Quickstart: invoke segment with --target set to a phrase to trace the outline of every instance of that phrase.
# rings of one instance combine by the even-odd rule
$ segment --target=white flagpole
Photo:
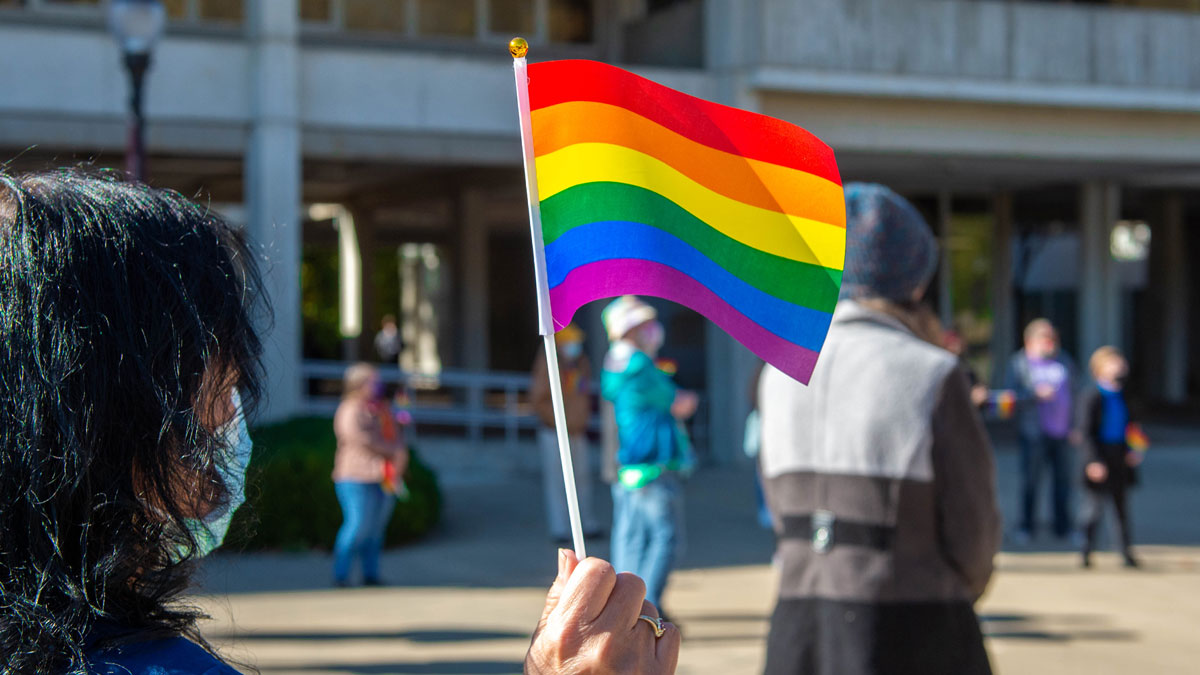
[[[514,69],[521,133],[535,275],[538,297],[539,332],[543,336],[558,443],[575,554],[582,561],[586,555],[565,412],[553,322],[551,310],[541,223],[531,120],[526,57],[529,44],[522,38],[515,38],[509,43],[510,52],[514,58]]]

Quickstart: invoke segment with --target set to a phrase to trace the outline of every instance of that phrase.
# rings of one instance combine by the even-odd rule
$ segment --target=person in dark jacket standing
[[[1028,543],[1036,533],[1037,495],[1044,467],[1048,464],[1050,468],[1053,510],[1053,532],[1058,539],[1065,539],[1071,535],[1070,490],[1071,459],[1068,438],[1072,429],[1077,372],[1074,360],[1060,349],[1057,331],[1048,319],[1036,319],[1027,326],[1024,333],[1024,347],[1010,359],[1005,378],[1005,387],[1014,392],[1017,406],[1016,417],[1019,434],[1021,480],[1021,513],[1018,528],[1014,535],[1018,544]]]
[[[882,185],[846,185],[848,228],[842,298],[809,386],[803,386],[769,365],[762,374],[758,399],[762,421],[762,473],[776,532],[780,587],[768,639],[766,674],[863,675],[878,673],[970,675],[992,672],[973,605],[988,585],[1000,536],[991,449],[958,359],[938,345],[938,336],[930,334],[929,310],[918,304],[934,272],[938,252],[928,226],[909,203]]]
[[[1133,420],[1123,392],[1128,365],[1120,351],[1109,345],[1097,350],[1090,359],[1089,366],[1095,385],[1087,389],[1080,398],[1077,436],[1084,466],[1084,482],[1086,494],[1081,521],[1084,529],[1084,543],[1082,551],[1082,566],[1090,567],[1099,522],[1106,502],[1111,500],[1116,514],[1116,523],[1126,567],[1138,567],[1138,562],[1132,552],[1126,497],[1128,489],[1132,483],[1134,469],[1142,459],[1142,454],[1131,450],[1126,440],[1127,429]]]
[[[556,339],[560,372],[554,375],[560,378],[576,488],[584,536],[590,538],[598,536],[600,531],[595,521],[592,493],[592,478],[587,431],[592,409],[592,373],[590,361],[583,350],[585,333],[573,323],[557,333]],[[546,356],[539,348],[532,367],[530,385],[530,400],[541,424],[537,437],[542,461],[544,499],[550,537],[563,546],[571,541],[570,523],[559,450]]]

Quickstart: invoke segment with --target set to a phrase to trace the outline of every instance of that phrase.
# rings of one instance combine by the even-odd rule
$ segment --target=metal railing
[[[530,374],[517,372],[473,371],[446,369],[435,375],[402,372],[396,365],[377,365],[383,381],[401,386],[407,395],[415,424],[464,428],[472,442],[482,439],[485,429],[503,429],[506,443],[515,444],[522,430],[535,430],[541,424],[528,403]],[[306,384],[306,411],[310,414],[333,415],[339,400],[342,378],[348,364],[344,362],[308,360],[302,363],[302,376]]]
[[[502,429],[506,446],[514,447],[523,431],[535,431],[542,426],[529,401],[530,375],[522,372],[445,370],[436,375],[408,373],[393,365],[375,364],[386,383],[401,386],[407,395],[416,433],[422,427],[444,427],[464,429],[472,444],[481,441],[486,429]],[[306,393],[305,410],[307,414],[333,416],[340,399],[341,381],[349,362],[324,360],[305,360],[301,368]],[[698,413],[689,423],[692,438],[698,449],[707,448],[709,427],[708,399],[701,391],[701,403]],[[604,424],[599,412],[592,414],[588,427],[591,432],[600,433]]]

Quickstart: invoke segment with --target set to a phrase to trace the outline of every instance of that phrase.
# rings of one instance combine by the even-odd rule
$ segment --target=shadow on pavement
[[[686,614],[679,617],[682,620],[686,620],[690,622],[712,622],[716,623],[735,622],[764,622],[770,620],[770,614]]]
[[[981,622],[988,623],[1005,623],[1028,622],[1036,620],[1047,621],[1057,624],[1072,625],[1098,625],[1107,622],[1107,617],[1095,614],[1044,614],[1036,617],[1026,614],[984,614],[979,617]]]
[[[218,641],[286,641],[290,640],[303,641],[380,640],[404,640],[417,643],[446,643],[518,639],[527,640],[530,634],[486,629],[455,628],[442,630],[390,631],[311,632],[301,631],[277,632],[252,631],[225,633],[206,632],[206,638]]]
[[[1134,631],[1104,628],[1109,619],[1103,615],[1083,614],[986,614],[980,616],[984,636],[993,639],[1033,640],[1051,642],[1088,641],[1137,641],[1141,636]]]
[[[544,521],[541,482],[537,476],[518,476],[502,482],[453,485],[444,487],[445,510],[442,524],[429,538],[383,553],[382,574],[392,587],[548,588],[556,573],[556,543],[550,539]],[[773,533],[756,525],[752,467],[742,466],[704,469],[696,473],[686,486],[687,544],[680,568],[690,569],[768,563],[774,547]],[[273,553],[221,553],[204,560],[199,581],[202,594],[256,593],[330,589],[329,592],[354,593],[362,589],[331,589],[331,555],[325,552]],[[598,483],[595,490],[597,520],[606,531],[611,523],[611,494],[607,486]],[[587,554],[604,558],[610,556],[607,538],[587,540]]]
[[[289,672],[301,672],[308,671],[327,672],[331,671],[351,673],[358,675],[420,674],[429,675],[447,675],[470,674],[485,675],[519,673],[523,672],[523,662],[489,661],[461,661],[459,662],[440,662],[412,663],[408,662],[361,664],[314,664],[301,667],[288,667]]]
[[[1016,631],[996,631],[984,630],[984,636],[993,639],[1006,639],[1035,640],[1053,642],[1064,642],[1085,640],[1090,641],[1134,641],[1139,638],[1139,634],[1133,631],[1117,630],[1100,630],[1063,632],[1039,630]]]
[[[538,475],[521,475],[489,483],[450,484],[444,487],[445,507],[443,522],[429,538],[383,554],[383,575],[396,587],[548,588],[556,572],[556,545],[550,538],[545,526],[541,483]],[[774,533],[757,526],[753,467],[744,464],[731,466],[699,469],[686,485],[687,544],[679,566],[682,570],[768,564],[774,549]],[[1131,495],[1134,545],[1194,545],[1200,542],[1200,519],[1182,517],[1200,508],[1195,485],[1200,484],[1200,451],[1188,446],[1155,446],[1143,466],[1143,485]],[[325,552],[269,553],[219,554],[203,562],[201,593],[250,593],[329,589],[332,558]],[[1016,454],[1009,445],[1001,445],[996,452],[999,500],[1008,525],[1015,521],[1019,477]],[[1024,553],[1075,550],[1076,542],[1043,538],[1021,547],[1007,543],[1003,550]],[[596,523],[607,530],[611,522],[611,493],[606,485],[594,485]],[[608,558],[609,541],[599,538],[587,541],[588,555]],[[1048,499],[1042,499],[1041,509],[1048,512]],[[1037,565],[1037,560],[1025,560],[1018,564]],[[1043,486],[1048,498],[1049,483]]]

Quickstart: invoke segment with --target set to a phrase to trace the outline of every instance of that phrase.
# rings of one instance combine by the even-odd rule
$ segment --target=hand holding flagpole
[[[521,131],[529,215],[533,248],[534,271],[538,294],[539,333],[543,336],[553,408],[574,548],[578,560],[584,560],[586,554],[565,413],[547,276],[540,212],[528,86],[527,63],[528,42],[518,37],[510,40],[509,49],[514,59],[514,71]]]

